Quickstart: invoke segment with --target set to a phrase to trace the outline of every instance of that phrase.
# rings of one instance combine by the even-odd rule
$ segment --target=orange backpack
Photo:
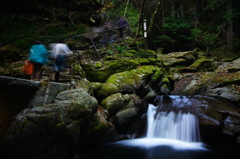
[[[32,63],[28,60],[26,60],[23,68],[22,67],[22,72],[27,75],[32,75],[33,73],[33,63]]]

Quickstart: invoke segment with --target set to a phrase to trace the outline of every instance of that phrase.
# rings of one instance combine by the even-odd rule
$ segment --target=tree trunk
[[[125,6],[124,17],[125,17],[127,12],[129,1],[129,0],[127,2],[126,8]]]
[[[135,39],[136,38],[139,36],[141,27],[142,23],[141,25],[142,21],[143,11],[145,0],[142,0],[141,5],[139,12],[138,23],[137,30],[135,35]]]
[[[165,23],[165,16],[164,5],[164,1],[162,1],[162,9],[161,7],[162,11],[162,24]]]
[[[172,12],[171,15],[173,19],[175,16],[175,4],[174,0],[171,1],[172,5],[171,8],[172,10]]]
[[[194,24],[195,29],[198,29],[198,25],[199,23],[197,15],[198,7],[198,0],[194,0],[194,4],[192,5],[194,5],[193,10],[194,8],[193,14],[194,20],[193,18]],[[198,40],[197,36],[196,38],[195,36],[195,42],[199,41]]]
[[[228,20],[227,31],[227,41],[228,49],[231,50],[232,50],[233,46],[233,27],[232,16],[231,14]],[[228,5],[227,3],[227,7],[228,13],[229,11],[232,15],[232,0],[229,0]]]
[[[159,10],[161,2],[160,4],[160,1],[162,0],[158,0],[158,2],[156,6],[155,10],[150,21],[150,23],[148,29],[148,33],[150,36],[152,29],[153,25],[155,21],[155,18]]]

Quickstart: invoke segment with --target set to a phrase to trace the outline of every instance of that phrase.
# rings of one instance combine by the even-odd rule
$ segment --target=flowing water
[[[164,103],[160,103],[157,107],[151,104],[149,104],[148,112],[147,113],[148,117],[147,138],[158,138],[173,139],[188,142],[196,142],[200,141],[200,136],[198,124],[198,120],[197,116],[190,111],[190,109],[186,111],[178,108],[185,108],[185,107],[181,105],[183,104],[187,106],[191,105],[191,101],[185,97],[172,96],[171,98],[171,102],[164,105]],[[165,107],[177,107],[177,109],[176,110],[172,109],[173,110],[169,109],[167,111]],[[163,102],[163,99],[160,101]]]
[[[95,151],[91,150],[92,155],[86,156],[86,158],[91,159],[114,159],[161,159],[211,159],[215,158],[222,159],[235,159],[236,154],[234,154],[236,151],[230,148],[226,151],[226,147],[222,148],[216,147],[212,147],[201,142],[201,138],[200,137],[198,119],[196,114],[196,110],[192,106],[193,104],[189,98],[181,96],[158,96],[156,99],[154,104],[149,104],[147,115],[147,130],[146,137],[142,138],[126,140],[121,141],[105,145],[99,148]]]

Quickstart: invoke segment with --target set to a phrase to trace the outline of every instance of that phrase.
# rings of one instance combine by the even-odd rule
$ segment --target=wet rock
[[[200,95],[196,96],[190,97],[192,101],[194,104],[194,106],[198,108],[197,111],[199,115],[199,122],[201,130],[203,141],[206,141],[220,143],[238,143],[237,137],[238,138],[239,137],[240,129],[239,130],[240,120],[239,121],[240,116],[239,109],[231,103],[225,99],[223,98],[216,97],[210,96],[198,96]]]
[[[49,156],[53,158],[72,158],[77,146],[83,146],[100,143],[101,142],[107,142],[111,139],[112,141],[116,132],[113,126],[108,123],[104,123],[103,120],[99,120],[100,116],[97,115],[98,104],[97,100],[82,89],[77,89],[73,90],[67,90],[63,91],[57,95],[54,101],[56,103],[25,109],[15,117],[2,142],[0,147],[2,156],[7,155],[11,158],[49,158]],[[105,135],[105,139],[101,137]]]

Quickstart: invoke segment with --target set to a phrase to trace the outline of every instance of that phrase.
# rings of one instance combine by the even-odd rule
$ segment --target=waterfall
[[[147,134],[146,138],[157,138],[174,139],[189,142],[196,142],[200,141],[200,136],[198,123],[198,119],[192,106],[193,105],[191,101],[191,100],[186,97],[180,96],[158,96],[155,101],[155,107],[153,104],[149,104],[148,112],[147,113],[148,119]]]
[[[197,152],[208,151],[200,141],[199,124],[198,122],[197,111],[194,106],[197,103],[191,98],[183,96],[165,96],[157,96],[155,100],[152,104],[149,104],[147,115],[147,132],[146,137],[119,141],[115,144],[124,146],[129,147],[140,147],[146,149],[147,159],[155,159],[160,158],[164,159],[171,158],[170,155],[179,152],[178,155],[172,158],[187,158],[186,153]],[[197,156],[191,156],[191,157],[187,159],[194,159]],[[184,151],[183,155],[180,154]]]

